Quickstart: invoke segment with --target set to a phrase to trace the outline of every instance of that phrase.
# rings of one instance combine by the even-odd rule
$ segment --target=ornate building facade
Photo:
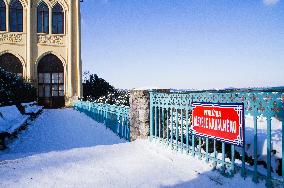
[[[81,60],[80,15],[80,0],[0,0],[0,67],[6,70],[31,81],[37,87],[39,103],[51,107],[59,107],[67,105],[75,98],[82,96],[82,73]]]

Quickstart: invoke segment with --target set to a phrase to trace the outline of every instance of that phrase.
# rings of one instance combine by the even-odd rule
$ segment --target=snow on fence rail
[[[115,133],[121,138],[123,138],[129,141],[130,139],[130,135],[129,114],[129,107],[125,107],[113,105],[84,101],[78,101],[74,103],[74,108],[79,111],[84,113],[95,120],[96,121],[100,123],[103,123],[106,127],[110,129]]]
[[[234,175],[237,169],[241,169],[242,175],[246,177],[246,174],[252,173],[254,182],[258,182],[259,178],[265,178],[269,188],[275,184],[283,184],[283,176],[284,172],[283,163],[283,142],[284,96],[284,92],[229,92],[225,93],[211,92],[173,93],[164,93],[151,91],[150,94],[150,139],[161,142],[171,147],[172,149],[193,155],[197,155],[199,159],[205,158],[206,162],[212,162],[215,168],[221,167],[221,172],[227,175]],[[192,128],[192,102],[231,103],[243,103],[245,115],[245,132],[244,147],[242,148],[213,139],[196,136]]]

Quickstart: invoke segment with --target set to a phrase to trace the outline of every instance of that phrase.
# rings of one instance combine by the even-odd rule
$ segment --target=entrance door
[[[64,68],[60,60],[55,56],[51,54],[49,54],[41,59],[38,66],[38,90],[39,104],[43,105],[48,108],[59,108],[65,106],[64,87]]]

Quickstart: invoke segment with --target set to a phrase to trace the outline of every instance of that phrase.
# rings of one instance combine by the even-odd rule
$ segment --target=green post
[[[257,116],[256,114],[253,116],[254,120],[254,168],[253,181],[257,183],[258,183],[258,179],[257,164],[257,158],[258,160],[257,151],[257,145],[258,147],[257,138]]]
[[[271,117],[267,117],[267,173],[266,186],[268,187],[272,187],[271,176]]]

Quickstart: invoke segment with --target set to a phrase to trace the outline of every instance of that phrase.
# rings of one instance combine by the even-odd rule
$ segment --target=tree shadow
[[[115,133],[108,129],[102,124],[98,123],[84,114],[72,109],[59,109],[55,110],[44,110],[42,114],[34,121],[29,123],[28,128],[19,133],[17,137],[8,142],[8,149],[0,152],[0,160],[12,160],[29,156],[34,155],[51,152],[55,152],[77,148],[92,147],[103,145],[110,145],[124,143],[127,141],[118,137]]]
[[[222,187],[222,188],[229,187],[227,188],[236,187],[256,187],[258,188],[265,187],[265,182],[263,181],[257,184],[252,181],[250,177],[245,179],[241,177],[239,173],[235,174],[235,176],[230,178],[223,176],[217,172],[215,171],[207,171],[202,173],[198,173],[197,177],[191,180],[187,181],[179,182],[173,185],[161,185],[160,188],[206,188],[211,187],[209,188]]]

